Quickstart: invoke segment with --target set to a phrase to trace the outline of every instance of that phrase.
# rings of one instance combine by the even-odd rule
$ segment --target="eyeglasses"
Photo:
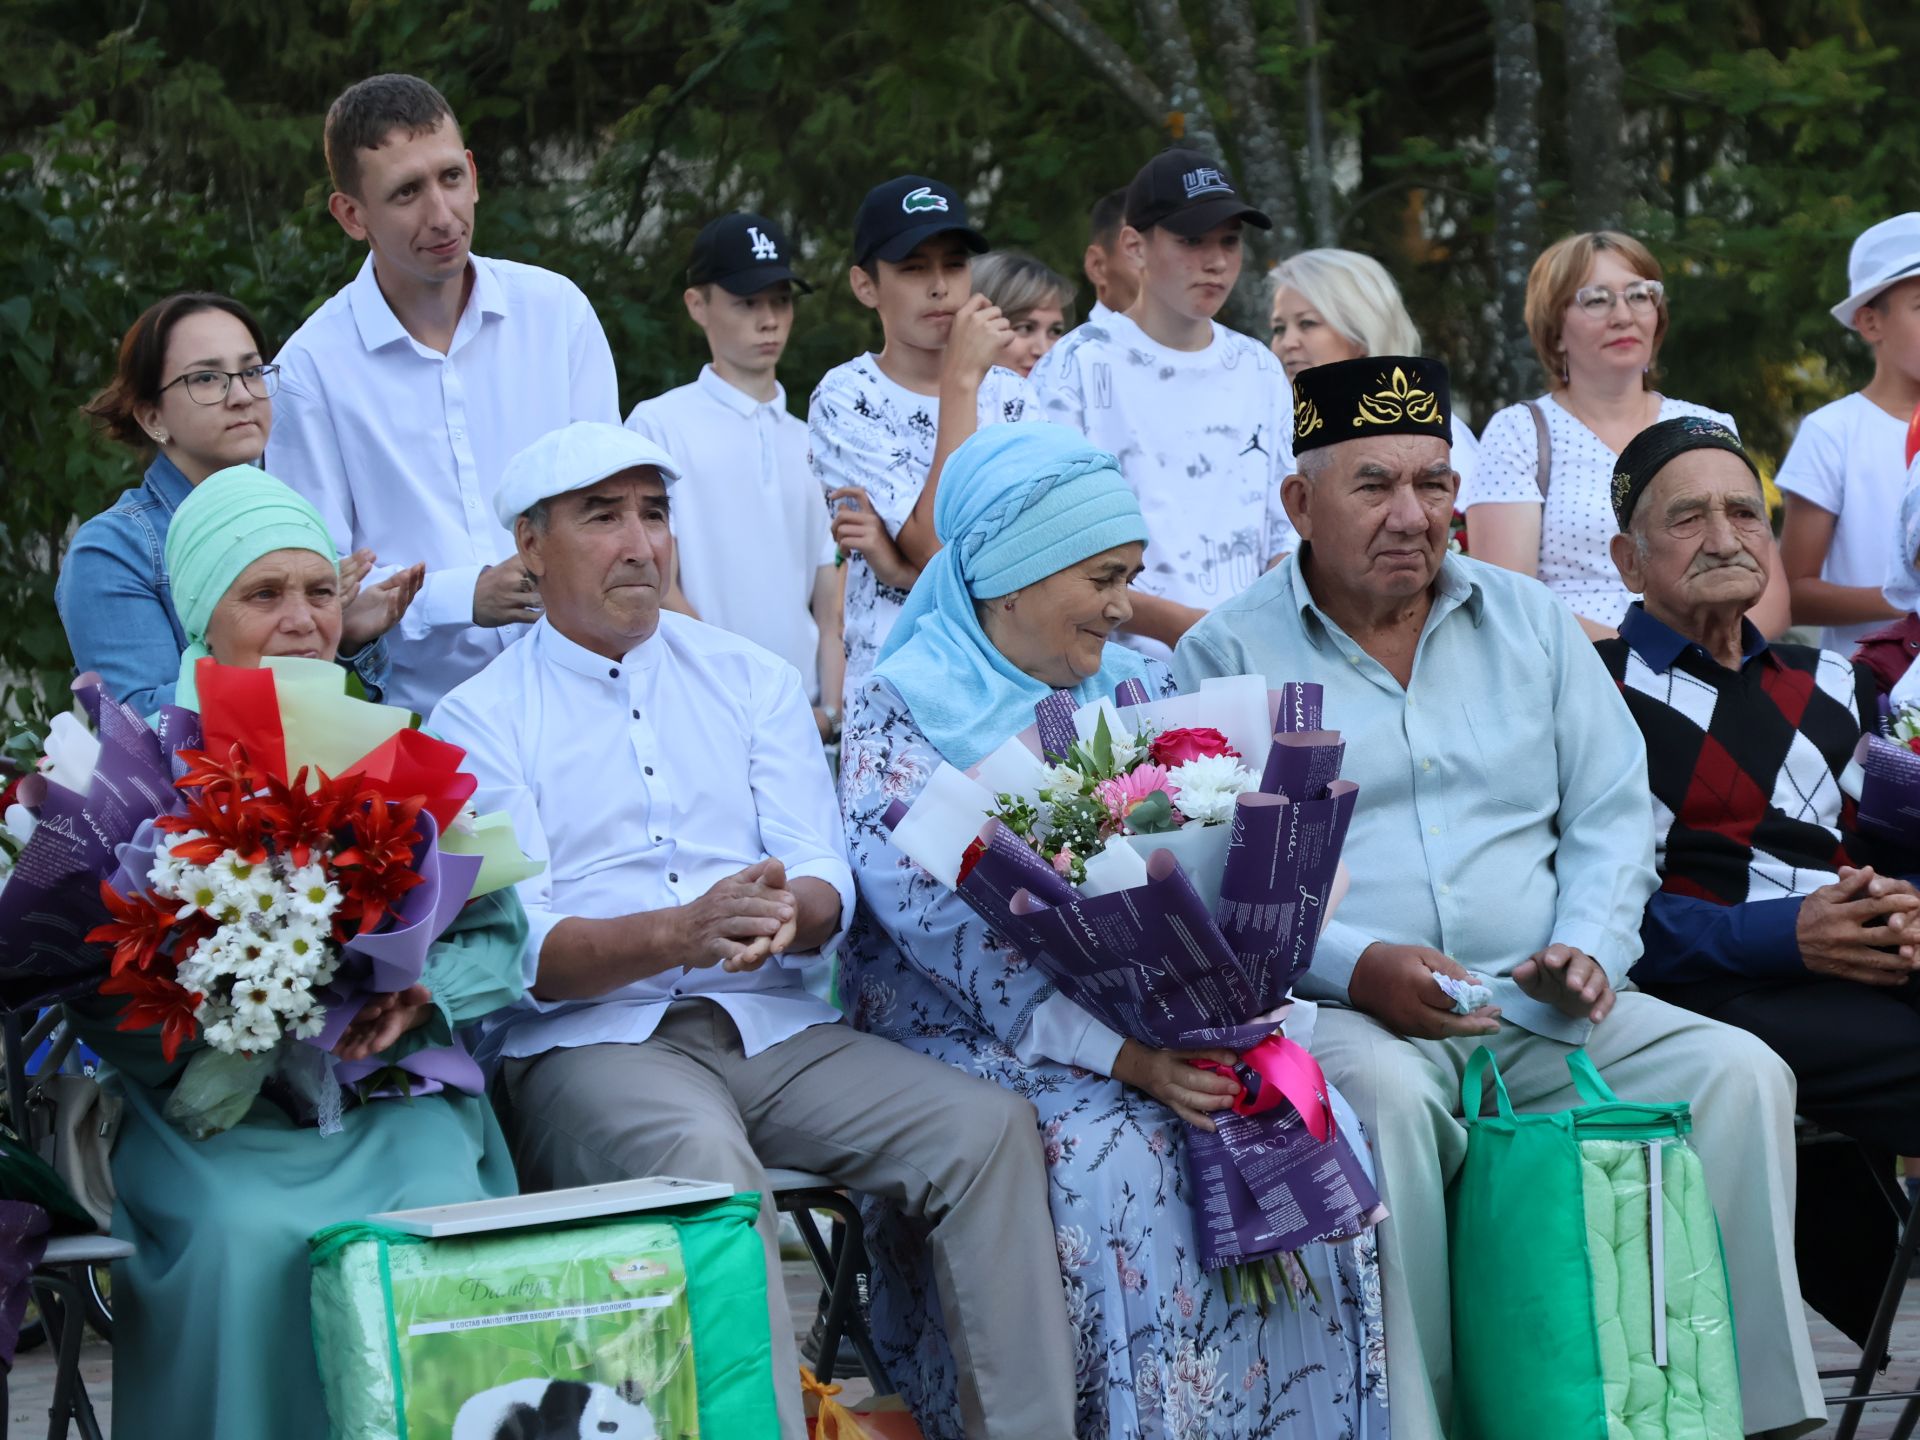
[[[1585,287],[1574,293],[1573,302],[1589,315],[1599,317],[1611,312],[1617,299],[1625,299],[1630,311],[1644,313],[1658,308],[1664,294],[1664,286],[1660,281],[1647,280],[1634,282],[1618,292],[1605,285],[1594,285]]]
[[[277,364],[262,364],[249,367],[239,372],[223,372],[215,370],[197,370],[188,372],[160,387],[160,394],[177,385],[184,385],[189,396],[196,404],[214,406],[225,402],[229,396],[232,380],[239,379],[249,394],[258,399],[270,399],[277,391],[281,366]]]

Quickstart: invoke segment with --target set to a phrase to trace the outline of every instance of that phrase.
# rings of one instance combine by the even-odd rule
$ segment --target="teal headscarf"
[[[1047,422],[993,425],[968,438],[947,460],[936,494],[933,526],[943,547],[921,573],[881,653],[874,673],[894,686],[933,745],[952,765],[968,768],[1033,721],[1033,708],[1052,688],[1020,671],[993,645],[979,624],[974,601],[1008,594],[1113,547],[1147,539],[1145,520],[1113,457],[1089,445],[1077,432]],[[1144,677],[1144,660],[1134,651],[1109,643],[1100,670],[1072,691],[1084,702],[1111,695],[1124,680]]]
[[[168,529],[165,557],[173,604],[189,642],[182,658],[174,703],[189,709],[198,709],[194,671],[199,660],[208,657],[205,632],[219,601],[248,566],[267,554],[284,549],[310,550],[336,562],[338,556],[326,525],[314,506],[282,483],[254,466],[234,466],[214,473],[195,488],[174,513]]]

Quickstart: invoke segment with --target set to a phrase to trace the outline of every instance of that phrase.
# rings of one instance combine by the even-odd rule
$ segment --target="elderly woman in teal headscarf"
[[[1300,1258],[1314,1286],[1295,1308],[1236,1303],[1199,1267],[1187,1190],[1184,1126],[1230,1104],[1234,1087],[1168,1053],[1124,1041],[1054,991],[955,896],[894,848],[883,818],[893,800],[912,801],[942,761],[968,769],[1032,722],[1035,703],[1057,689],[1089,702],[1136,678],[1160,695],[1173,689],[1164,669],[1109,640],[1131,614],[1129,584],[1142,568],[1146,526],[1114,459],[1060,426],[1027,424],[987,427],[950,456],[936,497],[935,528],[943,547],[920,577],[865,689],[854,699],[842,739],[843,794],[860,904],[844,950],[843,990],[856,1025],[1009,1086],[1035,1103],[1042,1131],[1063,1283],[1077,1333],[1080,1440],[1386,1436],[1386,1396],[1377,1263],[1370,1236],[1343,1246],[1314,1246]],[[956,1436],[952,1353],[936,1322],[938,1304],[915,1236],[877,1211],[871,1245],[888,1283],[875,1286],[875,1338],[929,1440]]]
[[[157,1030],[124,1034],[113,1028],[119,1001],[101,997],[72,1008],[76,1025],[109,1066],[106,1083],[125,1098],[125,1114],[112,1161],[117,1197],[113,1233],[135,1245],[134,1257],[114,1265],[114,1405],[135,1431],[154,1440],[252,1440],[326,1436],[328,1428],[309,1324],[307,1236],[329,1225],[383,1211],[512,1194],[516,1183],[501,1133],[485,1098],[451,1091],[349,1105],[337,1134],[302,1127],[264,1094],[240,1123],[210,1139],[194,1140],[163,1117],[167,1101],[196,1044],[165,1062]],[[179,505],[165,545],[172,592],[189,646],[182,660],[176,702],[193,708],[197,660],[250,667],[275,654],[334,660],[341,630],[340,588],[331,540],[319,515],[304,499],[256,468],[235,466],[210,477]],[[334,1052],[344,1059],[393,1058],[424,1045],[449,1043],[451,1032],[518,998],[526,920],[511,889],[473,901],[435,947],[417,988],[375,1001],[352,1024]]]

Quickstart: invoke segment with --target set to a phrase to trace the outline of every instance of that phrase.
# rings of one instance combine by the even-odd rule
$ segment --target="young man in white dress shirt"
[[[308,319],[280,351],[281,385],[265,467],[317,506],[343,553],[370,547],[385,566],[427,563],[425,586],[388,641],[393,665],[389,699],[424,714],[450,689],[478,671],[540,613],[539,600],[489,502],[507,459],[540,435],[576,419],[619,420],[612,355],[589,301],[570,281],[547,270],[470,253],[478,185],[474,163],[446,100],[424,79],[381,74],[346,89],[329,109],[325,131],[333,217],[370,252],[358,275]]]
[[[508,811],[521,844],[548,869],[519,888],[529,916],[526,999],[491,1024],[480,1054],[502,1066],[497,1091],[522,1183],[531,1188],[582,1185],[659,1172],[725,1180],[766,1196],[765,1166],[816,1171],[924,1219],[947,1332],[956,1352],[963,1427],[968,1437],[1071,1437],[1075,1365],[1049,1215],[1044,1164],[1031,1104],[998,1086],[854,1029],[804,987],[798,966],[840,934],[855,896],[834,794],[795,669],[744,638],[660,608],[672,547],[667,489],[677,465],[654,444],[621,427],[580,422],[538,440],[509,464],[494,505],[547,604],[532,633],[443,700],[432,729],[467,749],[481,807]],[[786,1440],[803,1437],[794,1337],[782,1288],[773,1209],[763,1200],[759,1226],[767,1247],[773,1364]]]
[[[1124,642],[1165,661],[1185,631],[1207,612],[1241,592],[1298,543],[1279,496],[1282,482],[1292,468],[1290,386],[1268,348],[1214,320],[1241,273],[1243,225],[1271,228],[1268,218],[1244,200],[1225,171],[1197,151],[1170,148],[1143,166],[1127,189],[1121,245],[1140,269],[1140,289],[1127,310],[1077,327],[1043,358],[1030,377],[1044,404],[1043,418],[1071,427],[1117,458],[1147,521],[1150,539]]]
[[[809,469],[806,425],[790,414],[775,370],[792,331],[794,294],[812,289],[790,269],[788,239],[775,223],[756,213],[733,213],[710,222],[696,238],[683,299],[689,315],[706,335],[712,359],[695,381],[637,404],[625,423],[675,456],[686,482],[676,490],[673,526],[678,574],[669,586],[668,606],[753,640],[796,666],[824,741],[838,737],[844,659],[841,634],[842,579],[823,496]]]

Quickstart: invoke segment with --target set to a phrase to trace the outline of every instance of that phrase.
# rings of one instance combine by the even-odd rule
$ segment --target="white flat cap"
[[[661,446],[620,425],[604,422],[577,421],[543,435],[515,455],[506,465],[492,501],[497,518],[510,531],[517,517],[543,500],[582,489],[620,472],[638,467],[654,467],[668,487],[681,476],[678,464]]]

